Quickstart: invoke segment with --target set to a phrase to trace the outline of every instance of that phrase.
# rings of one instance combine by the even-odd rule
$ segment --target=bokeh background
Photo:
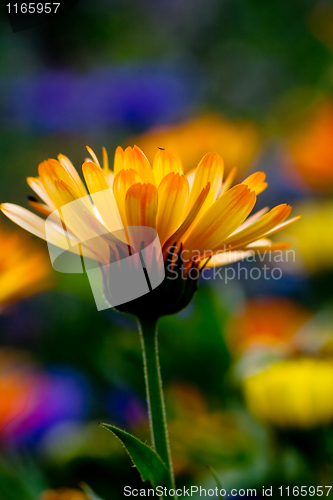
[[[177,484],[216,487],[208,466],[213,466],[225,488],[258,488],[275,486],[273,497],[280,496],[277,486],[329,486],[333,480],[333,286],[333,2],[326,0],[181,0],[81,0],[75,8],[55,21],[13,34],[3,8],[0,21],[0,201],[28,206],[29,189],[25,177],[36,175],[39,162],[63,152],[80,169],[88,144],[100,155],[102,146],[107,146],[111,159],[116,145],[138,144],[151,160],[158,146],[175,149],[182,157],[186,171],[193,169],[205,152],[216,150],[224,158],[227,172],[237,166],[239,179],[258,169],[266,171],[269,187],[259,198],[259,207],[287,202],[303,217],[283,235],[292,243],[296,258],[265,264],[283,269],[282,279],[239,279],[226,283],[220,279],[203,280],[194,301],[180,314],[160,320],[160,351]],[[48,264],[45,244],[27,236],[3,216],[0,223],[0,499],[5,500],[36,500],[44,489],[79,488],[83,481],[105,500],[123,498],[124,485],[140,486],[140,478],[120,444],[97,424],[102,421],[115,424],[149,441],[139,338],[132,318],[111,311],[97,312],[86,276],[54,273]],[[261,261],[246,264],[247,268],[264,266]]]

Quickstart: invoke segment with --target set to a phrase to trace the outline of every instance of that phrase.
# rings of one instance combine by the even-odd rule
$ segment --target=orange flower
[[[185,176],[181,162],[177,156],[169,151],[160,150],[156,153],[152,167],[141,150],[135,146],[124,149],[117,147],[113,171],[109,170],[107,157],[104,149],[104,163],[102,169],[94,152],[89,149],[93,160],[85,161],[82,168],[85,180],[93,201],[97,200],[94,194],[102,192],[102,199],[98,197],[98,204],[93,205],[77,172],[69,160],[61,154],[58,158],[45,161],[39,165],[39,177],[27,179],[29,184],[44,202],[33,202],[34,209],[46,215],[74,201],[80,200],[82,210],[80,216],[75,215],[65,224],[63,220],[51,225],[47,237],[44,220],[22,207],[8,203],[1,205],[2,211],[12,220],[29,231],[56,246],[68,250],[68,240],[73,242],[72,250],[98,262],[103,266],[110,264],[110,256],[117,261],[121,259],[128,241],[115,241],[111,234],[103,239],[90,237],[92,226],[98,234],[106,234],[115,220],[119,230],[133,226],[151,227],[157,231],[163,251],[164,260],[175,266],[175,257],[180,259],[184,272],[179,281],[179,294],[173,297],[179,307],[184,307],[184,297],[193,296],[190,280],[184,285],[184,280],[193,266],[200,271],[205,265],[210,267],[234,262],[252,254],[254,250],[267,250],[286,249],[289,245],[285,243],[272,243],[269,237],[277,231],[295,221],[298,217],[287,220],[291,210],[290,206],[283,204],[270,210],[266,208],[248,217],[253,210],[257,197],[267,186],[264,172],[254,173],[241,183],[231,187],[234,171],[223,180],[224,165],[221,157],[215,153],[206,153],[194,172]],[[166,287],[170,288],[171,282],[164,279]],[[64,227],[67,233],[64,239]]]
[[[310,313],[297,304],[286,299],[276,298],[274,299],[254,299],[247,302],[240,315],[231,320],[228,327],[230,344],[235,353],[240,354],[249,349],[264,348],[269,348],[273,347],[283,351],[294,351],[297,347],[296,339],[294,337],[295,333],[310,319]]]
[[[10,352],[2,351],[0,354],[0,364],[1,368],[0,377],[0,436],[2,436],[10,425],[15,422],[17,423],[21,416],[25,416],[28,412],[33,403],[36,385],[35,380],[28,370],[22,369],[22,366],[17,362],[21,359],[13,356]]]
[[[214,114],[208,114],[193,120],[173,126],[153,129],[133,140],[145,151],[149,160],[153,160],[156,149],[162,147],[173,151],[181,157],[185,174],[194,169],[202,157],[208,151],[215,151],[223,157],[227,173],[236,167],[241,174],[258,153],[260,145],[260,135],[258,129],[251,121],[231,121]]]
[[[293,160],[296,171],[307,184],[313,187],[321,189],[325,191],[332,190],[333,186],[333,150],[332,146],[333,128],[333,101],[325,101],[312,110],[302,122],[292,133],[288,139],[287,144]]]

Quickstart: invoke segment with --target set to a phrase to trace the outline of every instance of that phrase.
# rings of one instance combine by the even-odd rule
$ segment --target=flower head
[[[333,420],[333,401],[332,397],[333,385],[333,367],[332,362],[320,359],[301,358],[281,361],[273,364],[268,368],[245,379],[244,384],[245,397],[250,410],[254,416],[265,423],[281,428],[298,428],[305,429],[327,424]]]
[[[150,228],[158,233],[167,279],[151,293],[132,302],[129,309],[134,313],[150,309],[158,316],[175,312],[187,305],[195,290],[197,279],[188,279],[192,269],[198,269],[197,278],[204,266],[224,265],[242,259],[257,250],[271,250],[288,248],[289,244],[283,243],[274,244],[268,237],[297,218],[287,220],[291,210],[290,206],[283,204],[271,209],[263,209],[250,216],[256,202],[256,196],[266,188],[265,176],[263,172],[254,173],[241,183],[231,187],[234,171],[223,179],[224,163],[217,153],[207,153],[193,172],[185,176],[181,161],[175,153],[162,149],[157,150],[152,167],[141,150],[135,146],[116,150],[113,171],[109,169],[107,155],[104,149],[102,168],[93,150],[88,149],[93,160],[84,161],[82,169],[90,197],[76,170],[66,157],[59,155],[58,160],[51,159],[39,164],[39,177],[28,178],[28,183],[43,202],[31,201],[32,207],[47,217],[56,210],[59,217],[50,224],[46,235],[44,220],[22,207],[7,203],[1,206],[3,212],[16,223],[52,244],[68,251],[68,241],[74,244],[69,249],[104,266],[116,261],[121,262],[129,246],[136,251],[140,249],[147,233],[144,228]],[[80,203],[79,215],[76,211],[65,221],[63,214],[65,208],[75,201]],[[148,258],[148,267],[154,268],[157,258],[155,249]],[[108,276],[104,276],[105,296],[110,296]],[[133,241],[130,229],[134,227],[139,229]]]

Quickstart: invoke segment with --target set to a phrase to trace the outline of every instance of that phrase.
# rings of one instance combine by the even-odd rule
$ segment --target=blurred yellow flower
[[[73,489],[61,488],[63,489],[52,490],[48,490],[42,493],[40,500],[89,500],[88,496],[81,491]]]
[[[254,158],[259,151],[261,140],[259,131],[255,124],[249,121],[232,121],[213,114],[208,114],[193,120],[173,126],[154,129],[134,139],[141,149],[145,151],[149,160],[153,160],[156,149],[160,147],[171,150],[178,154],[182,159],[185,174],[193,169],[207,151],[215,151],[223,157],[225,164],[226,172],[229,173],[235,166],[241,174]]]
[[[116,151],[113,172],[109,168],[105,149],[103,153],[104,160],[102,169],[94,152],[88,148],[93,160],[84,161],[82,169],[87,186],[94,201],[94,193],[103,192],[103,203],[93,206],[86,190],[75,168],[65,156],[59,155],[58,160],[51,159],[39,164],[39,177],[28,179],[28,184],[45,203],[33,202],[33,207],[45,216],[73,201],[81,200],[82,209],[79,218],[76,213],[67,227],[64,220],[51,226],[47,236],[48,242],[68,251],[68,239],[72,242],[71,250],[107,266],[110,262],[110,255],[119,262],[128,248],[127,239],[114,241],[113,237],[97,238],[87,237],[88,228],[96,228],[96,234],[109,234],[110,219],[113,223],[119,209],[119,230],[133,226],[151,227],[158,232],[164,259],[172,259],[173,264],[180,256],[184,273],[180,273],[182,283],[192,268],[198,269],[197,278],[204,265],[210,267],[227,264],[249,256],[252,252],[289,248],[287,243],[271,243],[270,236],[299,217],[287,220],[292,208],[285,204],[261,210],[249,217],[256,202],[257,195],[267,187],[264,172],[258,172],[251,175],[240,184],[231,187],[234,173],[223,179],[224,165],[221,157],[215,153],[206,153],[194,172],[185,177],[180,159],[168,150],[157,150],[152,167],[139,147],[122,149],[118,147]],[[11,220],[37,236],[46,239],[45,221],[24,208],[6,202],[0,208]],[[189,288],[179,287],[183,297],[173,296],[179,307],[185,307],[183,300],[193,295],[193,279],[188,281]],[[159,314],[169,314],[176,311],[169,309],[166,313],[164,309]],[[156,303],[161,307],[165,307],[159,297]],[[64,239],[64,227],[67,231]]]
[[[279,361],[266,369],[249,377],[244,380],[244,391],[248,407],[254,416],[264,423],[273,425],[279,428],[310,428],[331,423],[333,419],[333,366],[332,362],[320,359],[301,358]]]
[[[307,185],[327,191],[332,190],[333,186],[333,150],[332,146],[333,128],[333,101],[326,101],[317,105],[308,114],[299,125],[294,128],[287,141],[288,148],[292,158],[292,164],[287,166],[290,171],[293,167]]]
[[[295,253],[295,262],[292,267],[292,271],[302,271],[306,270],[312,272],[333,268],[333,202],[329,200],[309,200],[297,206],[297,210],[302,210],[302,217],[299,223],[290,228],[283,233],[283,237],[287,238],[292,242]]]
[[[11,303],[44,290],[52,285],[51,272],[51,268],[48,257],[45,251],[19,231],[11,232],[2,227],[0,230],[0,306],[3,307]]]
[[[247,301],[238,315],[230,320],[228,326],[228,337],[232,350],[237,354],[241,354],[245,351],[249,350],[273,348],[283,352],[291,352],[298,349],[298,343],[295,335],[300,328],[308,321],[311,315],[308,311],[296,303],[284,298],[258,298]]]

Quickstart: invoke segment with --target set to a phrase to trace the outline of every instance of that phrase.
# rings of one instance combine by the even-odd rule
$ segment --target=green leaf
[[[130,434],[109,424],[100,424],[105,428],[111,431],[122,443],[134,464],[138,470],[143,481],[149,480],[153,487],[162,486],[172,488],[172,482],[170,473],[166,466],[157,453],[151,448]]]
[[[208,468],[210,471],[216,482],[217,486],[219,489],[220,492],[223,488],[221,483],[216,472],[213,468],[214,467],[208,466]],[[219,498],[223,500],[223,497],[220,493]]]
[[[80,486],[81,488],[85,493],[88,496],[89,500],[104,500],[99,496],[85,483],[81,483]]]

